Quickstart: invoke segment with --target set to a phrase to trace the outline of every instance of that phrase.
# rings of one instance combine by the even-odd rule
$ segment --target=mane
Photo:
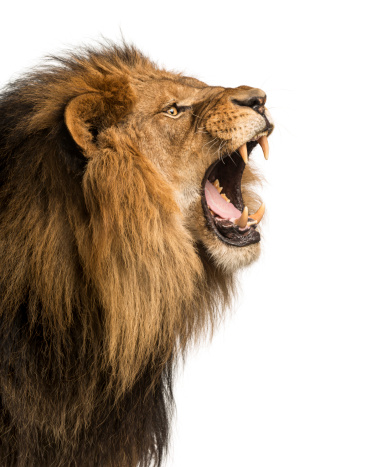
[[[171,188],[147,157],[138,151],[127,131],[122,141],[107,127],[103,134],[105,145],[102,156],[86,158],[70,135],[64,121],[65,108],[70,100],[81,93],[103,93],[110,118],[114,123],[133,110],[134,95],[128,87],[126,76],[140,80],[167,75],[133,47],[109,45],[98,49],[86,49],[57,58],[8,85],[0,96],[0,349],[2,356],[0,367],[0,440],[14,439],[13,443],[0,442],[0,459],[6,459],[10,466],[21,458],[20,465],[33,465],[42,453],[44,465],[87,465],[89,444],[100,446],[100,458],[92,460],[99,465],[113,465],[114,453],[119,452],[122,465],[160,465],[169,437],[168,427],[173,408],[172,381],[175,362],[199,337],[211,334],[232,294],[233,277],[212,265],[202,244],[194,244],[187,232]],[[50,458],[54,448],[63,445],[68,447],[68,457]],[[44,443],[49,439],[54,440],[45,450]],[[117,438],[115,425],[121,426]]]

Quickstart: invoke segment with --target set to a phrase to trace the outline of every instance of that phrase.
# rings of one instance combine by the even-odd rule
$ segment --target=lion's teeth
[[[250,226],[252,224],[259,224],[263,217],[265,210],[265,206],[263,202],[260,207],[255,214],[250,214],[250,216],[248,216],[256,222],[249,222]]]
[[[233,222],[241,228],[245,228],[247,224],[248,220],[248,208],[246,205],[245,207],[240,218],[237,219]]]
[[[268,160],[269,154],[269,147],[268,140],[266,136],[263,136],[258,139],[258,143],[259,143],[263,151],[265,159]]]
[[[248,162],[248,156],[247,147],[246,143],[239,148],[239,152],[245,163],[246,165]]]
[[[223,188],[221,187],[220,186],[219,180],[217,179],[216,179],[213,184],[220,194]]]
[[[226,193],[221,193],[223,189],[224,188],[220,186],[220,183],[218,179],[216,179],[213,183],[213,184],[216,189],[220,194],[223,199],[229,203],[230,203],[230,199],[224,194]]]

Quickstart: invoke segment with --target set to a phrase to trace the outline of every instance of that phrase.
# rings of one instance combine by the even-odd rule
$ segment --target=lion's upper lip
[[[248,161],[248,157],[255,146],[259,144],[262,148],[265,157],[267,160],[269,150],[266,132],[256,136],[253,140],[245,143],[232,153],[216,161],[208,168],[202,181],[202,193],[201,200],[204,214],[209,228],[214,231],[221,241],[236,246],[244,246],[260,241],[260,234],[255,230],[257,225],[263,217],[264,211],[264,206],[263,204],[255,214],[248,214],[248,209],[244,203],[241,190],[241,181],[243,172]]]

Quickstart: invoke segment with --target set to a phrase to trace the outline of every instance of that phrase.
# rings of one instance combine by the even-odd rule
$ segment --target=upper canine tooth
[[[265,210],[265,206],[263,202],[260,207],[255,214],[250,214],[249,217],[255,221],[256,221],[257,224],[259,224],[263,217]]]
[[[248,156],[247,147],[246,143],[239,148],[239,152],[245,163],[246,165],[248,162]]]
[[[246,205],[245,207],[240,218],[236,219],[235,219],[234,223],[240,227],[243,228],[245,228],[247,224],[248,220],[248,208]]]
[[[258,139],[258,142],[262,148],[264,155],[265,159],[268,160],[269,153],[269,149],[268,140],[266,136],[263,136]]]

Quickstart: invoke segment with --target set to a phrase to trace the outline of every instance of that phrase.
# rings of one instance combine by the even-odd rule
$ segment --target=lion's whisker
[[[224,160],[220,157],[222,156],[221,154],[221,150],[225,143],[225,141],[222,141],[220,144],[219,148],[218,149],[215,153],[215,156],[218,152],[218,158],[222,160]]]
[[[214,143],[215,143],[218,138],[216,137],[215,136],[214,140],[211,140],[203,145],[202,148],[202,150],[205,146],[209,145],[209,149],[213,144]]]

